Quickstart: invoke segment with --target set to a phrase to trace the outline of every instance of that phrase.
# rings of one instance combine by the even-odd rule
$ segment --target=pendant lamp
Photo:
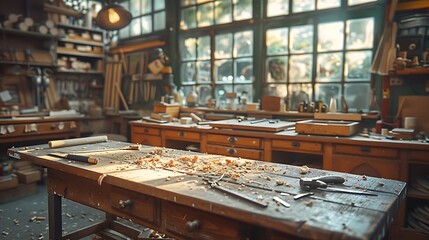
[[[118,30],[126,26],[130,23],[132,16],[130,12],[126,9],[120,5],[112,3],[109,1],[108,2],[98,13],[97,17],[96,18],[96,24],[101,28],[107,30]]]

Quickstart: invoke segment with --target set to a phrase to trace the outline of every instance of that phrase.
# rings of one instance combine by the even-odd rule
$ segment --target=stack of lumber
[[[58,104],[60,100],[60,96],[59,96],[57,88],[53,78],[51,78],[48,87],[46,88],[45,95],[45,99],[44,97],[45,103],[46,110],[47,109],[55,109]]]
[[[105,79],[104,98],[103,105],[104,109],[110,109],[117,113],[120,107],[120,100],[127,111],[129,109],[127,103],[121,90],[123,63],[122,61],[108,61],[106,66]]]

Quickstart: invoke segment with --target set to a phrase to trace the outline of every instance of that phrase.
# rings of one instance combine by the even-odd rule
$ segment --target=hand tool
[[[280,198],[281,197],[274,196],[273,199],[275,201],[278,203],[282,204],[283,206],[289,208],[290,206],[290,204]]]
[[[258,119],[260,120],[255,120],[250,122],[250,124],[254,124],[264,122],[269,120],[266,119]]]
[[[210,179],[206,177],[203,178],[203,180],[207,181],[210,185],[210,186],[214,188],[225,192],[240,198],[256,205],[263,207],[268,207],[268,204],[263,202],[260,202],[248,196],[229,189],[224,187],[220,186],[219,181],[223,178],[224,174],[219,178],[217,179]]]
[[[61,153],[50,153],[47,155],[49,155],[53,156],[67,159],[75,161],[83,162],[91,164],[96,164],[98,163],[98,159],[93,157],[86,156],[80,155],[71,154]]]
[[[339,176],[321,176],[323,177],[311,178],[301,178],[300,180],[300,184],[301,188],[307,190],[312,189],[316,189],[325,191],[336,192],[345,193],[356,194],[372,196],[377,196],[377,194],[357,190],[338,188],[328,187],[328,184],[341,184],[345,182],[345,179]]]
[[[315,194],[312,192],[306,192],[308,193],[303,193],[295,195],[293,198],[295,200],[296,200],[309,196]]]

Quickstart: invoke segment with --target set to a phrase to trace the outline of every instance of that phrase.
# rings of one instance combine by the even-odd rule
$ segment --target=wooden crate
[[[176,104],[160,103],[155,103],[154,106],[153,112],[158,113],[166,113],[170,115],[172,117],[178,118],[180,110],[180,105]]]
[[[18,179],[15,174],[11,174],[6,176],[1,176],[0,179],[0,190],[4,190],[16,187],[17,185],[18,187]]]
[[[19,182],[22,183],[26,184],[36,182],[40,180],[41,180],[41,174],[40,170],[35,170],[33,169],[31,170],[17,171],[16,175],[17,174]]]
[[[325,135],[338,136],[350,136],[356,134],[359,130],[359,122],[343,121],[316,120],[303,120],[305,121],[300,121],[296,123],[295,128],[296,133],[306,134]]]

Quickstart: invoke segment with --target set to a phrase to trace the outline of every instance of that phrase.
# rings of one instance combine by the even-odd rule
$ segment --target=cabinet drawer
[[[334,146],[334,152],[337,153],[347,154],[354,155],[370,156],[374,157],[393,158],[398,158],[398,151],[397,149],[378,147],[362,146],[348,145],[338,144]]]
[[[257,138],[248,137],[234,136],[225,135],[213,134],[208,134],[207,136],[207,140],[209,143],[213,143],[232,146],[236,146],[249,147],[261,149],[261,139]]]
[[[200,141],[200,133],[196,132],[183,131],[173,130],[166,130],[162,132],[164,133],[163,134],[166,138],[175,139],[185,140],[194,141]]]
[[[143,134],[152,135],[160,135],[160,129],[148,127],[134,126],[132,132],[133,130],[133,133]]]
[[[134,143],[143,144],[141,145],[157,146],[161,146],[161,137],[157,136],[146,135],[138,134],[133,134],[131,138],[131,142]]]
[[[113,209],[117,210],[119,214],[118,215],[125,218],[130,217],[137,218],[140,220],[151,224],[158,225],[160,219],[160,215],[158,211],[159,207],[158,208],[159,203],[156,199],[147,195],[116,187],[112,187],[110,197],[110,203]]]
[[[303,151],[318,152],[322,153],[322,144],[320,143],[309,142],[301,141],[280,140],[272,140],[272,148],[276,150],[284,150]]]
[[[262,150],[250,149],[233,147],[229,147],[217,145],[209,145],[211,144],[207,145],[207,153],[214,154],[223,155],[227,156],[238,157],[257,160],[262,160],[263,151]]]
[[[218,216],[212,214],[208,215],[202,211],[196,209],[167,202],[162,202],[163,216],[163,223],[165,220],[166,234],[180,235],[179,236],[184,239],[251,239],[249,235],[249,228],[243,224]]]

